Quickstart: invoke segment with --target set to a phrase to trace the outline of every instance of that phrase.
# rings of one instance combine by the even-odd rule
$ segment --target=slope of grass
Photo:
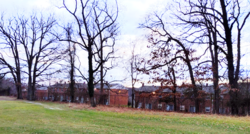
[[[64,104],[41,102],[43,105],[32,104],[21,101],[0,101],[0,133],[115,133],[157,133],[221,133],[250,133],[250,117],[232,117],[209,115],[197,115],[189,114],[171,113],[155,112],[137,111],[139,110],[124,112],[100,111],[93,109],[73,109],[68,107],[68,104]],[[62,110],[57,110],[49,109],[51,106],[60,108]]]

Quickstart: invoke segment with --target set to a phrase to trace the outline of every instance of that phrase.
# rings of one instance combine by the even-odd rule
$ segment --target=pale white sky
[[[116,45],[119,52],[125,60],[126,60],[131,52],[132,45],[131,47],[132,42],[136,42],[137,46],[137,53],[145,54],[144,48],[146,48],[147,41],[144,37],[145,31],[141,29],[138,29],[139,23],[143,22],[146,16],[154,11],[163,9],[167,6],[167,2],[172,0],[117,0],[119,7],[119,16],[118,21],[120,28],[120,34]],[[0,0],[0,13],[4,12],[5,16],[14,16],[18,14],[30,14],[33,12],[43,12],[43,14],[54,14],[58,18],[59,22],[67,22],[68,17],[68,13],[63,9],[58,9],[62,4],[62,0]],[[107,76],[111,80],[118,79],[122,79],[127,76],[127,72],[119,67],[110,72]],[[244,48],[241,53],[250,53],[249,49],[250,43],[249,44],[250,35],[249,31],[250,25],[246,27],[243,34],[243,44]],[[247,64],[249,55],[242,59],[242,65]],[[129,79],[123,84],[129,86]],[[67,0],[72,2],[75,0]]]
[[[138,29],[139,23],[142,23],[147,14],[157,9],[162,8],[164,3],[166,3],[166,0],[118,0],[119,12],[118,22],[120,27],[120,33],[116,44],[118,51],[124,59],[129,59],[125,56],[129,56],[130,52],[131,44],[136,41],[137,45],[137,53],[143,52],[143,46],[146,46],[146,40],[144,40],[143,30]],[[62,5],[61,0],[7,0],[9,1],[4,0],[0,0],[1,3],[0,8],[0,13],[4,13],[5,18],[6,18],[18,15],[28,15],[34,12],[41,12],[44,14],[53,14],[63,23],[68,21],[66,16],[70,17],[67,12],[63,9],[57,8]],[[120,79],[118,80],[124,79],[127,75],[126,71],[120,66],[111,71],[107,76],[111,80]],[[127,79],[125,85],[129,85],[129,80]],[[85,64],[86,70],[87,72],[87,64]],[[74,4],[73,0],[72,0],[72,4]],[[70,4],[69,0],[68,1]]]

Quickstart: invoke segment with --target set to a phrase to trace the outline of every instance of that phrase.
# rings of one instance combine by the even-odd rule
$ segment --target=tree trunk
[[[70,83],[69,87],[70,91],[70,96],[71,102],[74,102],[75,96],[74,97],[75,92],[75,88],[74,90],[75,86],[74,75],[74,64],[73,66],[71,62],[70,78]]]
[[[103,104],[104,103],[103,98],[104,100],[103,95],[103,91],[104,83],[103,79],[104,81],[103,76],[104,78],[103,73],[103,45],[101,42],[101,62],[100,71],[101,79],[100,92],[100,97],[99,95],[100,100],[99,103]]]
[[[209,35],[210,41],[210,45],[212,61],[212,65],[213,81],[214,97],[214,108],[213,112],[214,114],[218,114],[219,112],[219,107],[220,97],[219,92],[220,94],[219,84],[218,86],[219,82],[219,76],[218,65],[219,61],[218,56],[218,49],[217,38],[217,34],[216,30],[210,30],[212,31],[208,30],[210,31],[207,31],[213,34],[210,37]],[[212,52],[212,45],[214,46],[214,50]],[[216,26],[216,23],[215,24]]]
[[[174,111],[177,111],[177,106],[176,103],[177,105],[176,100],[176,95],[175,95],[174,96]],[[174,95],[175,93],[174,91]]]
[[[21,86],[20,85],[16,85],[17,93],[17,99],[23,99]]]
[[[94,83],[93,85],[94,81],[94,78],[93,73],[94,73],[93,69],[92,60],[93,55],[92,54],[92,49],[91,45],[92,46],[90,42],[89,44],[88,50],[88,54],[89,70],[88,69],[89,77],[88,86],[89,96],[91,101],[91,105],[92,107],[96,107],[96,102],[94,100]]]
[[[71,79],[70,88],[69,86],[70,92],[70,96],[71,102],[74,102],[75,97],[74,96],[75,91],[74,90],[74,80]]]
[[[213,65],[213,80],[214,96],[214,100],[215,98],[214,105],[214,114],[218,114],[219,113],[219,109],[220,95],[219,96],[220,91],[218,83],[219,83],[218,67],[218,52],[217,48],[218,49],[217,45],[215,45],[214,50],[215,54],[214,59],[215,59]]]
[[[96,102],[94,97],[90,97],[91,105],[92,107],[96,107]]]
[[[198,91],[196,86],[194,77],[193,73],[193,69],[190,62],[191,62],[188,56],[188,53],[185,49],[185,54],[187,62],[186,62],[189,69],[189,72],[192,85],[194,97],[195,99],[195,105],[196,111],[194,112],[198,113],[199,111],[199,104],[198,95]]]
[[[30,100],[31,101],[33,97],[32,96],[32,87],[30,78],[29,77],[28,86],[28,91],[27,96],[27,100]]]
[[[23,99],[22,92],[21,82],[21,78],[20,73],[17,73],[16,82],[15,80],[16,85],[17,95],[17,99]],[[18,72],[21,72],[19,71],[21,70],[17,69]]]
[[[223,25],[225,32],[226,39],[225,37],[225,39],[227,47],[227,58],[226,56],[228,63],[228,74],[229,84],[232,90],[233,89],[237,89],[238,87],[238,80],[233,78],[236,75],[236,76],[239,74],[235,74],[234,73],[234,64],[232,43],[232,38],[231,29],[229,27],[228,21],[227,12],[224,0],[220,0],[221,7],[223,15]],[[237,101],[238,92],[236,91],[230,90],[230,96],[231,112],[233,115],[238,114],[238,110]],[[239,58],[238,60],[240,60]]]
[[[134,85],[132,88],[132,107],[133,109],[135,104],[134,103]]]
[[[32,82],[31,69],[32,67],[31,68],[32,64],[29,62],[31,61],[28,61],[28,76],[29,74],[28,79],[28,89],[27,100],[31,100],[29,101],[33,100],[33,94],[32,89],[33,91],[32,86],[33,83]]]
[[[35,95],[36,89],[36,75],[35,77],[36,73],[34,72],[33,80],[32,87],[32,99],[33,101],[36,100],[36,93]]]

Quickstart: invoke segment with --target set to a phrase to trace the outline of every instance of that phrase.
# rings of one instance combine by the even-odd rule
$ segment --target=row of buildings
[[[174,94],[171,87],[155,86],[144,86],[144,84],[139,88],[134,88],[134,107],[139,109],[160,110],[165,111],[169,111],[188,112],[193,113],[197,112],[202,113],[209,113],[209,114],[213,112],[213,102],[215,101],[213,96],[214,92],[213,86],[209,85],[201,86],[201,90],[203,94],[200,99],[199,104],[199,111],[196,111],[195,102],[195,98],[191,95],[187,95],[187,87],[177,87]],[[104,91],[100,95],[100,85],[96,85],[95,88],[94,100],[99,104],[105,105],[126,106],[132,104],[132,89],[124,86],[120,84],[109,84],[111,85],[104,84]],[[68,87],[69,85],[65,83],[61,84],[57,83],[57,84],[47,87],[37,87],[36,94],[37,100],[43,100],[58,101],[67,102],[71,101],[70,99]],[[229,93],[229,89],[225,86],[220,86],[220,95],[219,114],[230,114],[230,107],[229,102],[230,98]],[[75,88],[75,98],[74,102],[81,103],[91,103],[88,95],[87,85],[84,83],[76,83]],[[250,104],[246,103],[248,104],[241,107],[241,113],[245,114],[250,112]],[[23,89],[23,96],[27,96],[27,91]]]
[[[155,86],[143,86],[140,88],[135,89],[135,107],[139,108],[150,109],[154,109],[167,111],[171,111],[186,112],[195,113],[196,111],[195,102],[195,98],[191,95],[187,95],[186,90],[187,92],[187,87],[177,87],[175,92],[174,94],[171,88],[172,87],[163,88]],[[213,111],[213,95],[214,93],[213,86],[209,86],[207,85],[202,87],[203,95],[199,100],[199,113],[212,113]],[[221,88],[220,101],[219,115],[220,114],[229,114],[230,112],[230,108],[228,104],[229,98],[230,100],[229,92],[228,88]]]
[[[94,100],[95,100],[97,104],[110,105],[117,105],[119,106],[124,105],[128,105],[128,88],[124,87],[123,85],[117,84],[104,85],[104,89],[102,93],[100,93],[100,86],[99,84],[95,86],[94,90]],[[36,88],[35,95],[37,100],[48,100],[53,101],[70,102],[72,101],[70,96],[69,85],[70,84],[64,83],[65,84],[59,83],[46,87],[44,86],[39,86]],[[89,95],[87,87],[87,84],[83,83],[76,83],[75,86],[74,98],[74,102],[79,103],[90,103]],[[23,89],[23,97],[26,98],[27,96],[27,89]]]

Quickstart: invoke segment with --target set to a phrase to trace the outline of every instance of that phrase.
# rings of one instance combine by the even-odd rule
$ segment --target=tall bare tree
[[[144,23],[139,26],[142,28],[147,29],[152,32],[151,33],[148,38],[149,41],[152,45],[151,59],[147,61],[146,61],[149,66],[148,68],[140,69],[142,71],[146,73],[148,73],[153,70],[161,68],[165,66],[173,64],[173,63],[183,61],[185,66],[188,68],[189,75],[191,83],[192,93],[195,99],[195,102],[196,112],[199,112],[199,100],[198,98],[199,94],[195,79],[195,72],[192,65],[193,62],[198,60],[200,58],[197,58],[194,54],[195,50],[190,47],[190,43],[183,40],[180,35],[180,37],[175,37],[173,33],[172,35],[168,27],[168,23],[164,21],[164,13],[159,15],[160,14],[154,13],[154,14],[148,17],[145,23]]]
[[[217,26],[218,20],[206,14],[216,15],[215,11],[211,12],[209,12],[207,8],[211,9],[216,7],[215,6],[215,0],[210,0],[212,1],[196,1],[194,4],[191,0],[186,3],[189,6],[183,6],[186,8],[181,8],[178,13],[175,15],[178,19],[182,21],[182,25],[184,25],[187,30],[184,32],[188,42],[200,45],[204,45],[203,46],[208,44],[208,46],[204,51],[205,54],[208,49],[210,52],[211,60],[210,58],[204,60],[206,61],[200,62],[198,66],[207,66],[208,63],[211,63],[212,74],[212,78],[214,89],[214,113],[219,113],[219,102],[220,100],[219,95],[220,91],[219,86],[219,61],[220,63],[219,56],[219,50],[222,49],[218,47],[220,42],[218,41]],[[188,40],[188,36],[192,36],[193,38],[194,39]],[[180,14],[188,17],[182,17],[177,14],[180,13],[182,13]]]
[[[186,3],[190,6],[183,6],[184,8],[180,8],[181,15],[176,16],[185,23],[193,26],[188,29],[195,28],[201,28],[196,31],[204,31],[205,30],[209,41],[208,42],[212,60],[213,76],[215,93],[216,105],[215,104],[216,113],[218,113],[219,108],[218,99],[219,101],[218,79],[219,78],[218,71],[218,51],[225,55],[224,56],[226,60],[227,73],[230,87],[231,88],[230,93],[231,114],[238,114],[238,101],[239,97],[238,82],[240,73],[241,49],[241,33],[244,26],[250,14],[249,10],[243,12],[240,3],[244,1],[234,0],[235,1],[223,0],[215,1],[217,0],[212,0],[196,1],[190,0]],[[236,61],[233,54],[234,51],[234,47],[235,46],[237,55]],[[233,42],[233,39],[236,39],[236,43]],[[232,34],[235,29],[235,34]],[[211,48],[213,45],[213,52]],[[189,16],[187,20],[186,16]],[[233,35],[237,35],[234,38]],[[187,7],[190,9],[185,8]]]
[[[4,47],[0,48],[4,51],[1,51],[1,55],[0,60],[1,70],[3,74],[8,74],[9,72],[12,76],[15,82],[17,93],[17,99],[23,99],[22,95],[22,91],[21,84],[22,86],[21,77],[21,68],[20,53],[19,55],[20,48],[19,50],[20,45],[19,41],[17,37],[18,36],[18,32],[20,29],[20,25],[19,27],[18,22],[10,19],[9,20],[5,20],[3,16],[1,17],[0,28],[0,37],[1,37],[3,41],[1,43]],[[10,54],[7,53],[9,50]]]
[[[66,52],[66,57],[65,55],[66,62],[68,62],[67,68],[70,68],[68,73],[69,73],[70,82],[69,85],[69,90],[71,91],[69,91],[71,99],[71,102],[74,102],[75,88],[75,70],[76,66],[75,64],[77,56],[76,53],[76,45],[74,44],[69,41],[68,42],[68,47],[65,52]],[[67,25],[69,26],[65,27],[66,37],[69,40],[71,40],[72,29],[72,25]]]
[[[39,77],[45,74],[46,70],[52,69],[51,66],[53,64],[60,58],[57,52],[58,48],[56,44],[57,39],[53,34],[53,29],[56,25],[56,21],[51,15],[47,18],[41,16],[39,19],[36,14],[30,16],[30,18],[23,16],[13,17],[6,26],[2,21],[1,31],[5,39],[5,43],[10,45],[12,49],[12,54],[15,60],[16,67],[14,68],[9,65],[7,66],[17,73],[14,78],[17,83],[21,83],[21,71],[28,75],[28,95],[27,100],[35,100],[35,86],[37,82]],[[20,51],[24,53],[25,57],[20,55]],[[23,70],[20,69],[22,66]],[[4,60],[1,61],[4,62]],[[6,63],[6,58],[5,61]]]
[[[135,54],[135,48],[136,44],[133,44],[131,52],[131,55],[128,62],[124,63],[127,64],[128,64],[130,65],[126,67],[126,69],[128,72],[130,76],[132,89],[132,108],[136,107],[135,106],[135,84],[139,81],[138,77],[139,75],[139,71],[136,69],[139,68],[141,63],[140,64],[140,59],[138,54]]]
[[[56,24],[56,21],[53,16],[50,16],[46,18],[42,16],[38,19],[37,15],[31,15],[30,19],[23,17],[18,19],[19,25],[21,28],[19,32],[18,30],[18,35],[17,37],[19,40],[24,49],[26,57],[24,60],[27,64],[28,71],[26,72],[28,76],[28,100],[35,100],[35,94],[36,86],[39,76],[45,75],[46,71],[52,69],[54,69],[50,66],[54,64],[60,59],[59,48],[57,42],[56,36],[54,36],[54,28]]]
[[[96,103],[94,97],[94,83],[95,79],[94,77],[94,73],[98,72],[100,68],[107,59],[103,58],[102,55],[104,54],[102,51],[104,47],[104,43],[106,42],[108,43],[114,41],[115,37],[117,34],[118,27],[116,22],[118,15],[118,6],[115,0],[115,9],[108,5],[108,1],[89,0],[83,1],[85,0],[75,0],[74,10],[72,10],[69,8],[64,0],[63,3],[64,7],[73,18],[76,25],[74,28],[75,32],[75,38],[70,39],[62,39],[62,41],[69,41],[78,45],[84,50],[88,53],[88,77],[83,77],[88,83],[88,88],[89,94],[91,101],[91,106],[95,107]],[[107,56],[111,53],[106,53]],[[112,42],[111,45],[115,45]]]

